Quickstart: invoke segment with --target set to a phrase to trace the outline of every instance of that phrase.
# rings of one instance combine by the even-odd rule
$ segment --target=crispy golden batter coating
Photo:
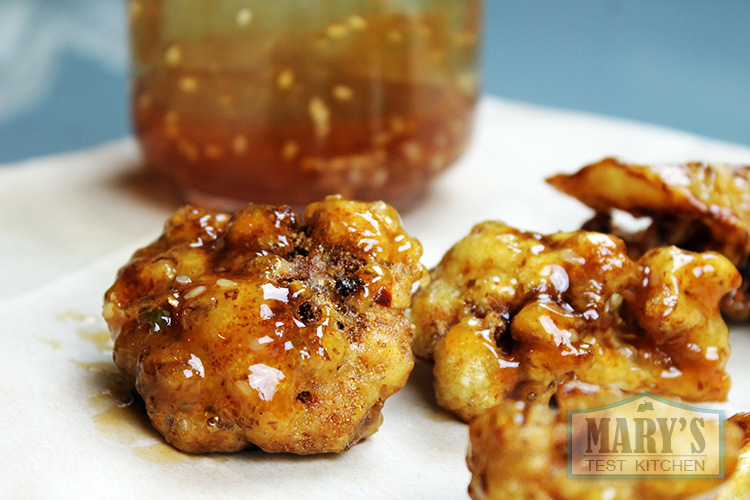
[[[422,277],[421,244],[403,231],[397,211],[383,203],[361,203],[331,197],[307,207],[302,228],[290,208],[250,205],[233,216],[184,206],[166,224],[164,234],[154,243],[136,252],[105,295],[104,316],[115,340],[114,361],[141,395],[153,425],[173,446],[188,452],[233,451],[255,445],[266,451],[305,454],[343,451],[378,430],[384,401],[403,387],[414,364],[410,346],[414,329],[403,313],[410,303],[413,283]]]
[[[692,251],[716,251],[726,256],[742,271],[744,281],[740,289],[731,291],[722,302],[722,310],[730,319],[750,319],[750,299],[747,295],[748,281],[748,259],[750,255],[750,167],[691,163],[679,165],[644,166],[627,164],[612,158],[608,158],[590,165],[571,175],[557,175],[546,180],[555,188],[578,199],[596,211],[595,217],[585,225],[584,229],[613,233],[625,240],[632,257],[637,258],[648,250],[661,246],[673,245]],[[652,221],[647,229],[632,234],[613,225],[611,217],[612,210],[621,210],[638,217],[650,217]]]
[[[717,500],[750,500],[750,413],[743,413],[732,416],[730,420],[739,426],[744,433],[743,446],[740,452],[739,462],[736,469],[732,475],[727,486],[717,498]]]
[[[506,401],[474,420],[470,426],[470,444],[467,461],[473,476],[468,491],[474,500],[596,500],[607,499],[630,500],[684,500],[713,491],[722,485],[723,479],[679,478],[644,478],[614,479],[610,477],[578,479],[568,478],[567,433],[567,412],[553,409],[546,405],[511,401]],[[735,469],[742,434],[737,426],[728,421],[725,425],[724,462],[725,478]],[[604,398],[600,394],[592,406],[598,406]]]
[[[434,359],[435,389],[438,403],[468,421],[505,399],[549,401],[554,394],[561,405],[560,382],[573,378],[585,383],[633,392],[644,391],[696,401],[725,399],[730,383],[724,368],[729,355],[728,330],[717,308],[722,295],[739,285],[740,275],[728,259],[711,252],[697,254],[666,246],[648,252],[638,261],[631,260],[622,241],[611,235],[581,231],[546,236],[518,231],[496,221],[477,225],[470,234],[451,248],[431,274],[431,285],[415,293],[411,313],[416,326],[414,349],[419,356]]]

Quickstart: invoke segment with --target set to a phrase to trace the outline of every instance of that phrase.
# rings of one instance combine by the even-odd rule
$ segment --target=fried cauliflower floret
[[[468,421],[507,398],[546,402],[563,396],[557,391],[562,381],[573,377],[582,382],[632,392],[646,391],[693,401],[724,400],[730,385],[725,366],[729,355],[728,330],[717,308],[722,295],[740,284],[739,273],[727,259],[716,253],[693,253],[666,246],[648,252],[638,261],[631,260],[622,241],[614,236],[584,231],[548,235],[522,232],[495,221],[477,225],[470,234],[451,248],[431,274],[431,285],[415,293],[411,313],[416,326],[414,349],[419,356],[434,360],[435,393],[439,404]]]
[[[469,493],[474,500],[589,500],[613,499],[624,500],[684,500],[712,492],[721,486],[725,479],[697,478],[638,478],[616,479],[606,476],[599,478],[568,478],[567,430],[567,413],[545,405],[514,401],[505,401],[473,421],[470,426],[470,443],[467,461],[472,474]],[[724,478],[728,477],[736,466],[741,437],[740,428],[727,421],[724,428]],[[596,406],[606,399],[600,395],[592,401]]]
[[[633,258],[637,258],[650,249],[662,246],[674,245],[692,251],[716,251],[724,255],[738,267],[743,275],[743,286],[725,295],[721,309],[728,318],[739,320],[750,319],[750,297],[748,297],[750,245],[750,167],[691,163],[680,165],[645,166],[628,164],[613,158],[607,158],[597,163],[589,165],[572,175],[557,175],[546,180],[555,188],[579,200],[596,211],[596,215],[584,225],[584,229],[613,233],[624,239]],[[650,217],[651,223],[645,230],[630,233],[612,223],[612,210],[621,210],[637,217]]]
[[[739,426],[742,430],[744,434],[741,451],[740,451],[739,462],[736,469],[730,478],[728,486],[722,492],[716,500],[750,500],[750,413],[743,413],[732,416],[730,420]]]
[[[161,238],[135,253],[105,295],[104,316],[114,337],[114,362],[143,398],[151,422],[170,444],[187,452],[228,452],[255,445],[266,451],[305,454],[343,451],[378,430],[384,401],[403,387],[414,364],[410,346],[414,329],[403,313],[410,303],[412,284],[422,277],[421,244],[403,230],[397,211],[383,203],[362,203],[331,197],[307,207],[301,227],[291,208],[250,205],[232,216],[184,206],[167,222]]]

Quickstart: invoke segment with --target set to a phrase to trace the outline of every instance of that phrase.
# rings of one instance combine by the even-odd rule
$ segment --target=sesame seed
[[[164,58],[165,62],[168,66],[175,66],[179,65],[182,61],[183,55],[181,46],[177,43],[173,43],[168,46],[164,54]]]
[[[253,11],[248,7],[243,7],[237,11],[236,18],[236,22],[238,26],[242,27],[246,27],[252,22],[253,18]]]
[[[387,169],[381,167],[373,173],[371,178],[371,182],[374,187],[382,187],[386,182],[389,176]]]
[[[318,97],[312,97],[309,102],[308,111],[314,125],[316,133],[319,137],[323,137],[327,136],[330,130],[329,120],[330,122],[330,111],[323,100]]]
[[[566,262],[573,264],[586,264],[586,259],[579,255],[575,250],[569,248],[565,248],[560,253],[560,257]]]
[[[387,37],[388,41],[395,44],[400,43],[403,41],[404,37],[403,32],[402,34],[399,30],[393,29],[387,33]]]
[[[291,88],[294,83],[295,77],[294,72],[289,69],[283,69],[279,74],[277,78],[277,86],[281,89],[287,90],[287,89]]]
[[[180,284],[187,284],[192,282],[191,278],[185,275],[179,275],[175,277],[175,282],[179,283]]]
[[[348,101],[352,99],[354,95],[352,88],[348,86],[340,84],[338,84],[333,87],[332,92],[333,96],[337,99],[341,101]]]
[[[326,30],[327,35],[332,39],[341,39],[349,34],[349,29],[346,25],[335,23],[337,24],[332,24],[327,27]]]
[[[403,144],[403,153],[409,162],[414,163],[418,163],[421,159],[422,153],[422,149],[419,143],[413,141],[409,141]]]
[[[247,139],[244,135],[238,134],[233,139],[233,149],[236,155],[242,155],[246,151],[247,147]]]
[[[361,15],[353,14],[348,19],[348,23],[354,30],[361,31],[367,29],[368,23]]]
[[[237,286],[237,283],[231,280],[225,278],[221,278],[216,281],[216,284],[220,287],[233,287]]]
[[[196,297],[200,295],[206,291],[206,287],[202,285],[196,287],[191,290],[186,294],[184,295],[185,299],[191,299]]]
[[[198,80],[193,77],[187,76],[181,78],[179,82],[180,88],[185,92],[189,93],[193,92],[197,89],[198,85]]]
[[[282,148],[282,155],[283,159],[289,161],[295,158],[299,151],[299,145],[296,141],[290,140],[285,142]]]

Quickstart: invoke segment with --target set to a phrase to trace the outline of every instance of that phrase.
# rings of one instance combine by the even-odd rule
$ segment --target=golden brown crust
[[[716,500],[746,500],[750,499],[750,413],[741,413],[732,416],[729,420],[739,426],[743,433],[743,440],[740,452],[739,462],[726,487],[717,498]]]
[[[559,190],[578,199],[596,211],[596,216],[583,228],[613,233],[626,240],[631,256],[637,258],[648,250],[660,246],[674,245],[692,251],[716,251],[724,255],[740,268],[745,279],[741,289],[730,292],[724,299],[721,310],[731,319],[742,320],[750,317],[750,300],[747,296],[746,268],[750,252],[750,167],[691,163],[680,165],[649,166],[628,164],[613,158],[608,158],[583,168],[575,174],[553,176],[546,181]],[[610,216],[612,210],[621,210],[638,217],[651,217],[652,224],[643,231],[630,233],[613,225]]]
[[[413,365],[410,346],[413,328],[403,313],[409,305],[412,285],[422,274],[420,243],[403,231],[397,212],[383,203],[359,203],[331,197],[307,207],[302,227],[290,208],[251,205],[232,216],[190,207],[182,208],[167,222],[164,233],[156,242],[136,252],[105,296],[104,315],[115,339],[114,360],[142,396],[153,425],[174,447],[191,452],[233,451],[254,445],[271,452],[315,453],[341,452],[377,430],[384,401],[404,386]]]
[[[750,413],[739,413],[732,416],[730,420],[739,426],[743,433],[743,446],[750,445]]]
[[[566,379],[633,392],[647,391],[694,401],[723,400],[729,388],[729,379],[724,369],[729,355],[728,330],[717,309],[720,297],[740,283],[739,273],[727,259],[713,252],[698,254],[668,247],[651,250],[638,261],[631,260],[622,241],[610,235],[581,231],[548,235],[521,232],[496,221],[478,224],[469,235],[451,248],[431,274],[431,285],[415,293],[411,313],[416,326],[414,349],[419,356],[434,359],[435,391],[439,403],[468,421],[507,398],[547,402],[554,396],[562,404],[560,386]]]
[[[606,498],[629,500],[655,499],[664,500],[682,500],[710,492],[721,486],[723,479],[679,478],[644,478],[614,479],[610,477],[578,479],[568,477],[567,434],[567,412],[551,409],[546,405],[507,401],[487,411],[470,424],[470,445],[467,461],[472,474],[469,492],[473,500],[599,500]],[[739,428],[728,421],[725,425],[724,462],[725,479],[736,467],[741,435]],[[594,406],[609,398],[601,394]]]

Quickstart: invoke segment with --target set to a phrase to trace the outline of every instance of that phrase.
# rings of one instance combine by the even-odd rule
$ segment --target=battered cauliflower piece
[[[729,319],[742,320],[750,319],[750,300],[748,296],[750,245],[750,166],[709,165],[701,163],[690,163],[682,165],[645,166],[628,164],[613,158],[607,158],[570,175],[557,175],[546,180],[555,188],[578,199],[596,211],[596,215],[583,228],[615,234],[626,241],[632,257],[637,258],[650,249],[671,244],[692,251],[716,251],[724,255],[738,267],[743,275],[743,283],[740,289],[731,291],[722,301],[722,310]],[[613,225],[612,210],[625,211],[637,217],[651,217],[651,224],[644,230],[632,233]]]
[[[565,411],[554,409],[546,405],[512,401],[506,401],[474,420],[470,426],[470,443],[467,461],[473,476],[468,490],[473,500],[597,500],[606,499],[629,500],[683,500],[714,492],[727,479],[685,478],[638,478],[616,479],[610,478],[568,478],[567,431],[567,415]],[[724,428],[724,478],[728,478],[736,466],[742,431],[728,420]],[[596,407],[607,398],[601,393],[591,401]]]
[[[416,326],[414,349],[419,356],[434,360],[435,391],[438,403],[468,421],[506,399],[549,402],[554,396],[558,405],[565,394],[559,391],[561,382],[574,378],[583,383],[622,390],[631,393],[644,391],[691,401],[725,400],[730,382],[725,367],[730,352],[728,330],[717,308],[722,296],[740,284],[739,272],[725,257],[713,252],[698,254],[667,246],[648,251],[638,262],[630,259],[623,241],[611,235],[582,231],[544,236],[517,230],[497,221],[476,225],[470,234],[451,248],[431,274],[431,284],[415,293],[411,313]]]
[[[744,432],[743,446],[740,452],[739,462],[736,469],[732,475],[728,485],[716,500],[750,500],[750,413],[743,413],[731,417],[730,420],[739,426]]]
[[[151,245],[137,251],[105,295],[104,315],[114,339],[114,362],[142,397],[153,426],[174,446],[189,453],[236,451],[254,445],[266,451],[305,454],[343,451],[377,431],[384,401],[403,387],[413,367],[411,344],[414,329],[403,313],[410,304],[412,285],[422,277],[421,244],[403,230],[397,211],[383,203],[362,203],[331,197],[306,207],[301,227],[291,208],[251,204],[232,216],[185,206],[167,221],[163,235]]]

